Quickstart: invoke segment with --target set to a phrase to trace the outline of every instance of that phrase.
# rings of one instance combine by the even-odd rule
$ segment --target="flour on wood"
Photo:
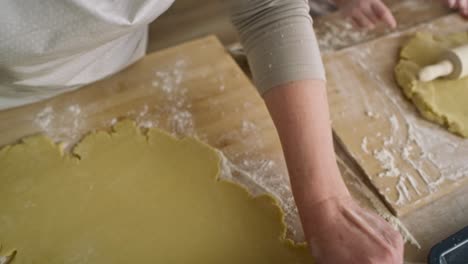
[[[368,148],[368,138],[366,137],[364,137],[361,144],[361,148],[365,153],[369,154],[370,152]]]
[[[384,170],[377,175],[380,177],[396,177],[400,175],[400,171],[399,170],[396,166],[394,157],[390,151],[386,149],[382,149],[380,150],[375,150],[373,153],[375,158],[380,162],[383,169]]]
[[[157,69],[154,73],[154,80],[151,82],[154,89],[161,91],[161,96],[163,97],[163,101],[162,105],[155,106],[151,106],[149,110],[153,107],[159,110],[153,112],[162,112],[166,113],[167,117],[165,121],[171,133],[178,136],[185,135],[195,136],[195,123],[191,109],[191,105],[187,97],[188,89],[183,85],[187,74],[187,69],[189,65],[190,61],[184,58],[180,58],[172,64],[162,69]],[[159,125],[159,119],[150,114],[146,115],[148,108],[143,108],[137,121],[140,126],[148,127],[157,126]]]
[[[349,99],[349,105],[357,106],[362,105],[362,107],[351,107],[347,109],[340,109],[346,111],[346,117],[340,117],[339,112],[335,114],[334,121],[341,118],[362,120],[364,116],[370,122],[389,122],[388,130],[377,131],[373,134],[365,135],[366,140],[362,139],[360,149],[361,153],[352,153],[357,156],[357,160],[366,160],[359,155],[370,155],[380,164],[382,171],[378,174],[381,178],[387,176],[400,177],[395,185],[389,187],[396,191],[398,195],[393,201],[388,197],[390,202],[395,204],[398,200],[399,206],[417,202],[423,198],[437,191],[442,185],[449,184],[468,176],[468,163],[465,159],[468,155],[468,142],[423,119],[406,100],[395,85],[393,77],[382,73],[380,68],[375,65],[374,42],[369,42],[366,46],[342,51],[346,53],[360,70],[358,71],[365,73],[367,83],[371,84],[372,90],[360,89],[362,80],[345,69],[347,65],[338,61],[329,61],[328,68],[333,69],[334,74],[340,74],[339,79],[345,79],[357,89],[349,89],[349,85],[336,86],[337,93]],[[397,163],[415,169],[402,176],[401,168],[397,167]],[[383,145],[376,144],[380,140]],[[374,142],[370,146],[368,142]],[[371,149],[373,145],[376,149]]]
[[[79,138],[81,134],[81,130],[85,124],[85,119],[86,113],[83,112],[79,104],[72,104],[70,105],[64,107],[66,108],[61,107],[56,109],[52,106],[46,106],[35,115],[33,122],[39,129],[41,132],[46,134],[57,142],[63,142],[63,147],[67,147],[70,142]]]

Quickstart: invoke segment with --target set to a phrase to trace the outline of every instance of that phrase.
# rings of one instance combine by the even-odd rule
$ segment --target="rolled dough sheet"
[[[423,117],[429,120],[440,124],[448,128],[448,130],[464,137],[468,137],[468,78],[464,78],[457,80],[439,79],[426,83],[418,81],[418,73],[421,68],[429,64],[435,63],[439,61],[443,52],[448,49],[468,43],[468,32],[464,32],[441,36],[436,36],[429,33],[417,33],[402,49],[400,55],[400,60],[395,69],[396,80],[403,90],[405,95],[413,102]]]
[[[285,229],[281,210],[270,196],[251,197],[246,190],[235,184],[217,179],[219,172],[219,160],[214,150],[194,139],[176,139],[156,129],[150,129],[145,135],[131,122],[125,121],[115,125],[113,133],[99,132],[89,134],[69,153],[64,153],[45,136],[35,136],[24,139],[20,144],[5,147],[0,152],[0,242],[3,246],[3,256],[15,248],[18,252],[11,263],[36,263],[40,264],[87,263],[234,263],[313,263],[305,245],[296,245],[285,239]]]

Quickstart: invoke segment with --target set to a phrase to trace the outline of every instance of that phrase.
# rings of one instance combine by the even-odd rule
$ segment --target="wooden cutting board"
[[[394,33],[379,39],[326,55],[324,59],[328,76],[329,96],[332,113],[333,129],[342,144],[364,171],[371,182],[397,215],[403,215],[444,195],[456,188],[468,182],[468,141],[448,132],[443,128],[424,120],[408,100],[402,94],[394,79],[393,69],[397,62],[400,47],[417,31],[426,31],[438,34],[467,30],[468,24],[457,15],[449,15],[400,33]]]
[[[301,240],[303,235],[299,219],[290,189],[287,171],[278,137],[272,121],[264,104],[256,89],[215,37],[206,37],[155,53],[149,54],[138,62],[119,73],[106,79],[45,101],[0,112],[0,146],[16,142],[26,136],[38,133],[44,133],[70,147],[85,134],[95,129],[109,129],[118,119],[127,118],[134,120],[142,127],[158,127],[179,136],[194,136],[220,150],[227,158],[224,163],[228,163],[228,170],[223,175],[246,186],[253,192],[269,192],[278,198],[286,213],[286,221],[289,227],[289,235],[297,240]],[[362,205],[385,214],[387,209],[356,176],[346,170],[344,165],[340,163],[344,177],[351,191]]]

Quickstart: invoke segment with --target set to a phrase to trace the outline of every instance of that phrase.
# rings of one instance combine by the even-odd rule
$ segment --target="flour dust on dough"
[[[461,45],[468,44],[468,33],[465,32],[439,36],[428,33],[418,33],[413,37],[409,41],[402,49],[400,55],[400,59],[395,69],[396,80],[401,87],[404,93],[414,104],[422,115],[424,117],[429,120],[445,126],[449,131],[468,138],[468,78],[466,77],[458,80],[440,79],[425,83],[418,80],[418,74],[420,69],[427,65],[439,62],[443,53],[447,50]]]
[[[98,132],[88,135],[69,153],[63,153],[58,146],[45,136],[35,136],[24,139],[21,143],[0,149],[0,242],[3,246],[0,258],[17,250],[11,264],[33,263],[48,264],[81,263],[85,264],[154,263],[182,264],[199,263],[257,264],[266,263],[313,263],[305,245],[296,245],[285,239],[285,227],[281,210],[270,196],[251,197],[246,190],[235,184],[218,179],[219,169],[219,159],[214,150],[194,139],[176,139],[156,129],[151,129],[145,135],[129,120],[116,125],[112,133]]]

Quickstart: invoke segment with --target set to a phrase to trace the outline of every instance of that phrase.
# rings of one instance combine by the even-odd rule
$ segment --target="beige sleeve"
[[[312,19],[309,14],[309,8],[307,0],[225,0],[230,2],[231,16],[233,23],[239,31],[241,41],[246,52],[251,70],[257,87],[262,94],[275,86],[296,80],[315,79],[325,80],[325,74],[316,37],[312,25]]]

